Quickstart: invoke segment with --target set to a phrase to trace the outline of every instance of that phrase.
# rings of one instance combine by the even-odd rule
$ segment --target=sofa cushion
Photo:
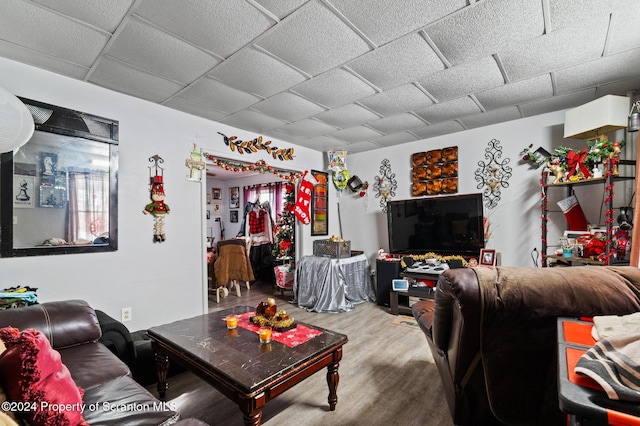
[[[85,391],[84,399],[86,408],[84,415],[87,422],[92,425],[110,426],[165,425],[173,424],[179,418],[179,414],[174,411],[174,402],[161,402],[131,378],[124,376],[105,383],[101,385]]]
[[[121,361],[105,346],[98,342],[94,342],[59,350],[63,362],[68,368],[72,376],[77,384],[86,390],[94,387],[106,382],[122,376],[131,375],[130,369]]]
[[[21,417],[25,418],[32,425],[71,425],[86,424],[82,416],[82,390],[76,386],[67,368],[62,364],[60,354],[52,348],[48,340],[43,333],[33,329],[28,329],[21,332],[13,327],[0,328],[0,336],[7,348],[0,358],[0,380],[10,400],[16,402],[23,402],[29,404],[29,409],[22,412]]]

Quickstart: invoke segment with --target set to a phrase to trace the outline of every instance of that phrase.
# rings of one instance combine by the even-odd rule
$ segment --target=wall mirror
[[[20,98],[32,114],[35,124],[35,131],[32,138],[16,152],[2,153],[0,160],[0,256],[9,257],[117,251],[117,183],[118,161],[118,121],[31,100]]]

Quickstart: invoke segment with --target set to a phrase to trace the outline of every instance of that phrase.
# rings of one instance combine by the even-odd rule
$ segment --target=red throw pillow
[[[48,425],[86,425],[82,415],[82,402],[83,390],[76,386],[67,367],[62,364],[60,354],[51,347],[50,343],[44,334],[34,329],[27,329],[21,332],[13,327],[0,328],[0,338],[5,344],[7,349],[0,357],[0,381],[10,401],[28,403],[28,409],[18,414],[33,426]]]

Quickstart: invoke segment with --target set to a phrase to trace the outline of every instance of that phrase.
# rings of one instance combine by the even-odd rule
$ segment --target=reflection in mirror
[[[3,257],[111,251],[117,250],[117,122],[107,119],[29,100],[22,99],[32,113],[37,128],[31,140],[16,152],[2,154],[2,162],[0,166],[0,242]]]

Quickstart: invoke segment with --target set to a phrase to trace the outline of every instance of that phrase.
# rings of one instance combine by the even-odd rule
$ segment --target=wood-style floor
[[[294,297],[290,291],[283,296],[267,282],[254,282],[249,290],[242,286],[240,299],[233,292],[218,304],[213,293],[210,297],[210,312],[237,305],[255,306],[268,297],[275,297],[279,309],[284,309],[297,320],[327,328],[348,335],[349,341],[344,347],[343,357],[339,369],[338,402],[335,412],[328,411],[328,389],[324,370],[317,373],[268,403],[263,411],[262,424],[277,426],[323,425],[356,425],[453,426],[447,407],[440,380],[424,335],[420,330],[392,324],[394,318],[387,309],[370,302],[359,304],[353,312],[334,314],[308,312],[288,302]],[[236,405],[191,373],[185,372],[169,378],[167,400],[175,403],[183,418],[195,417],[211,425],[243,425],[242,414]],[[147,388],[157,396],[154,384]]]

